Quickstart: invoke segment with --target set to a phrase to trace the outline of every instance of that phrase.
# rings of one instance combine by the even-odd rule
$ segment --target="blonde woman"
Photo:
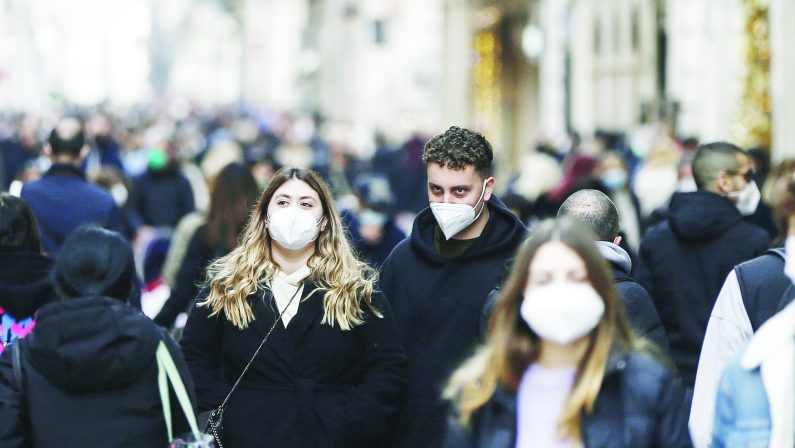
[[[258,202],[237,248],[208,267],[208,281],[189,317],[181,344],[196,385],[200,411],[219,407],[250,360],[254,359],[229,399],[223,418],[223,447],[377,447],[381,443],[387,420],[400,407],[405,385],[405,356],[396,336],[389,304],[374,289],[377,273],[353,256],[328,188],[314,172],[300,169],[285,168],[276,173]],[[253,356],[271,329],[265,345]]]
[[[454,373],[446,393],[459,413],[451,422],[445,443],[449,448],[482,447],[496,448],[521,447],[661,447],[691,447],[681,389],[666,367],[640,351],[618,301],[609,271],[588,230],[567,217],[541,223],[518,253],[506,285],[497,301],[491,318],[489,343]]]

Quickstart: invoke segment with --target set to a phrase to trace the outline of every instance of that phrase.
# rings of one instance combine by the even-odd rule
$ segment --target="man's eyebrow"
[[[449,188],[453,190],[455,189],[459,189],[470,190],[473,188],[469,185],[454,185],[456,186],[452,186]],[[434,183],[432,182],[428,182],[429,185],[433,187],[437,187],[442,188],[442,186]]]

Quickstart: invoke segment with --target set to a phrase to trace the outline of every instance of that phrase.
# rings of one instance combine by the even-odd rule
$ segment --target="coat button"
[[[616,368],[619,370],[624,370],[626,366],[626,362],[623,360],[619,360],[616,365]]]

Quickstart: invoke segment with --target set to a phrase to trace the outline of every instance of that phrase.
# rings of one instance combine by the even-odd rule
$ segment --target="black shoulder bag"
[[[204,429],[204,433],[209,433],[214,437],[218,448],[223,448],[221,437],[223,434],[223,415],[231,396],[244,376],[272,332],[281,320],[284,313],[289,307],[302,288],[304,282],[301,282],[293,295],[284,308],[279,314],[254,353],[235,382],[231,389],[219,407],[209,413],[207,417],[207,423]]]

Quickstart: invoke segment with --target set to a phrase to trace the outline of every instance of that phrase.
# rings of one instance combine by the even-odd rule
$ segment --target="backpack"
[[[736,273],[744,306],[754,332],[766,321],[792,301],[795,296],[795,290],[791,281],[783,274],[783,268],[786,258],[786,253],[781,247],[767,250],[761,257],[739,265],[734,268]]]

